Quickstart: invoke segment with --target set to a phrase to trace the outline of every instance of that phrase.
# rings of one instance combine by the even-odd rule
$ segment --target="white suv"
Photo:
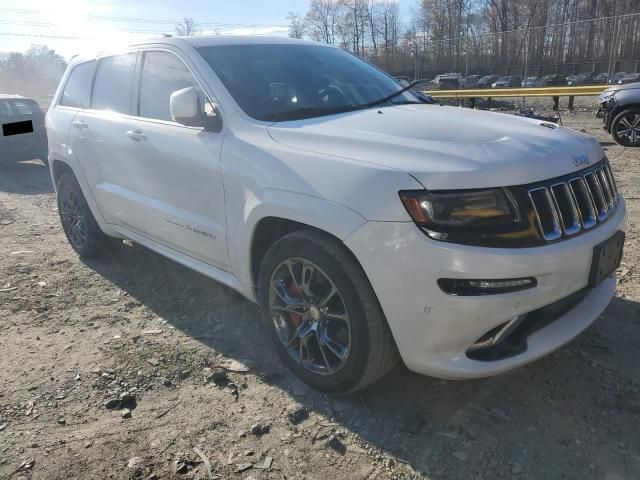
[[[547,354],[575,337],[597,318],[613,297],[626,226],[626,210],[601,146],[590,136],[538,120],[430,104],[377,68],[340,49],[295,39],[218,37],[162,38],[89,58],[72,59],[47,115],[51,173],[56,187],[60,217],[70,243],[80,256],[92,256],[113,243],[113,237],[130,239],[231,287],[261,306],[267,329],[286,364],[306,382],[323,391],[346,392],[363,388],[389,371],[400,357],[410,370],[436,377],[458,379],[486,376],[512,369]]]

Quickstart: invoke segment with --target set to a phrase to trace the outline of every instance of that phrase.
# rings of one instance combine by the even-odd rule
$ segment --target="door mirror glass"
[[[210,111],[205,112],[205,106],[206,100],[203,100],[195,87],[187,87],[173,92],[170,96],[169,103],[169,108],[172,120],[183,125],[195,127],[201,127],[208,131],[220,131],[221,127],[221,123],[216,111],[213,107],[209,108]]]

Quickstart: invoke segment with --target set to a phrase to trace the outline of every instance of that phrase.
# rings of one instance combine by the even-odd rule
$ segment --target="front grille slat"
[[[549,190],[545,187],[529,190],[529,195],[538,220],[538,225],[545,239],[549,241],[559,239],[562,235],[560,224],[557,211]]]
[[[616,202],[617,200],[617,186],[610,165],[606,163],[604,168],[614,195],[615,198],[616,196]]]
[[[607,203],[609,212],[613,211],[615,198],[611,187],[609,183],[610,183],[604,170],[605,169],[597,169],[596,173],[601,184]]]
[[[536,218],[539,230],[546,241],[553,241],[565,236],[575,235],[584,229],[589,229],[606,220],[613,215],[618,203],[618,196],[617,189],[610,166],[606,160],[597,166],[586,169],[584,173],[568,180],[552,182],[529,190],[529,196]]]
[[[596,212],[593,200],[583,177],[570,179],[569,183],[577,205],[579,210],[582,225],[584,229],[589,229],[596,225],[597,221]]]
[[[595,204],[598,221],[602,222],[608,218],[608,208],[606,200],[598,178],[594,172],[590,172],[584,177]]]
[[[558,211],[564,233],[569,236],[577,233],[582,229],[579,219],[579,215],[570,190],[568,184],[563,182],[551,186],[551,192],[555,201],[555,205]]]

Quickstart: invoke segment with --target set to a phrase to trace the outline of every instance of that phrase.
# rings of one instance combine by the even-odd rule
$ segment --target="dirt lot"
[[[362,479],[366,478],[497,479],[640,479],[640,266],[640,151],[614,146],[591,113],[564,114],[564,123],[597,136],[608,151],[620,188],[628,200],[630,229],[616,297],[597,323],[572,343],[544,359],[506,375],[477,381],[447,382],[414,375],[401,366],[381,382],[360,395],[334,399],[308,389],[281,366],[260,324],[256,307],[232,291],[140,247],[128,244],[106,259],[82,263],[67,244],[59,224],[48,172],[39,162],[28,162],[0,171],[0,478],[47,479],[209,479]],[[211,476],[195,448],[210,462]]]

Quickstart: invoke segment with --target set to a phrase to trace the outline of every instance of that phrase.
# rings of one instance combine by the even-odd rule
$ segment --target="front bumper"
[[[626,207],[622,198],[616,212],[607,222],[580,236],[540,247],[511,249],[474,247],[435,241],[426,237],[412,222],[368,222],[352,235],[345,242],[360,261],[378,297],[404,362],[412,371],[436,377],[454,379],[481,377],[504,372],[539,358],[568,342],[589,326],[607,306],[614,293],[616,280],[613,275],[591,290],[575,306],[555,320],[528,336],[526,350],[510,357],[492,361],[473,360],[465,354],[481,336],[516,316],[537,310],[574,294],[587,286],[594,246],[609,238],[617,231],[626,229]],[[482,296],[452,296],[444,293],[437,285],[438,278],[461,278],[506,279],[534,276],[538,280],[535,288],[511,293]]]

